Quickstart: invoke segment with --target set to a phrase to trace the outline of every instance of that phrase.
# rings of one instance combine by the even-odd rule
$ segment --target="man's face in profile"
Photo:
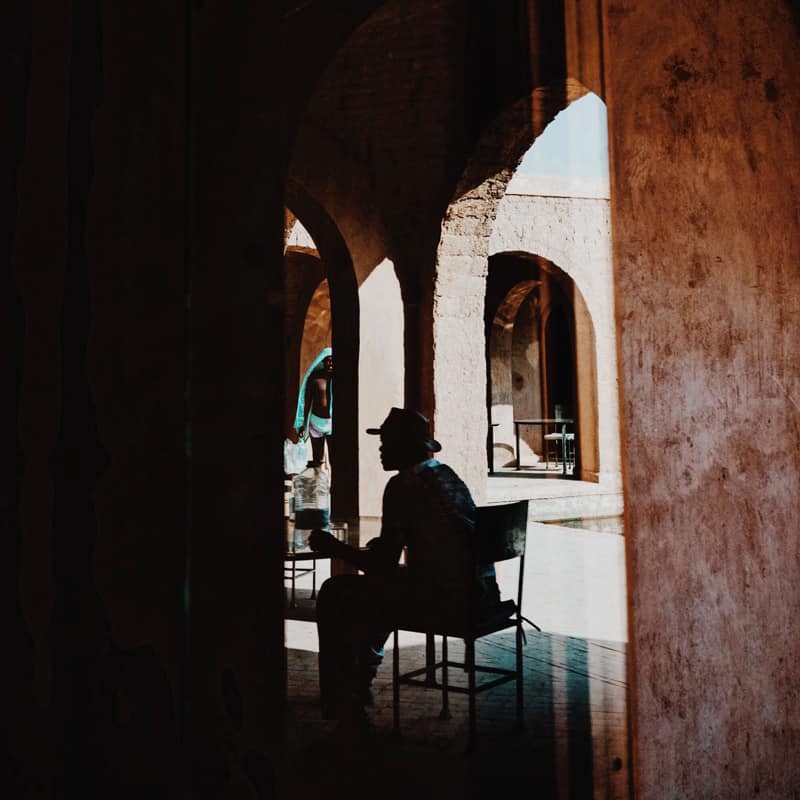
[[[390,470],[399,469],[398,463],[400,447],[398,437],[390,435],[381,434],[380,455],[381,463],[384,470]]]
[[[333,373],[333,356],[327,356],[323,361],[323,368],[328,375]]]
[[[391,434],[381,434],[380,457],[382,466],[385,471],[398,470],[411,465],[419,461],[420,450],[419,445],[415,443],[410,444],[405,438]]]

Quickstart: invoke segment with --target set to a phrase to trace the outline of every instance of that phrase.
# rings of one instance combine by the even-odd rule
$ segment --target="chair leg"
[[[516,730],[520,731],[524,730],[523,710],[524,706],[523,660],[522,643],[523,633],[521,619],[516,627]]]
[[[469,726],[467,752],[473,752],[476,748],[476,701],[475,650],[474,641],[465,642],[465,662],[468,673],[468,692]]]
[[[393,633],[393,725],[392,732],[394,736],[400,736],[399,717],[399,642],[398,631],[396,628]]]
[[[521,621],[525,621],[538,631],[541,632],[541,628],[535,623],[530,620],[526,617],[522,616],[520,616]],[[524,629],[523,631],[523,640],[524,638]]]
[[[426,633],[426,652],[425,656],[426,660],[426,669],[425,680],[428,685],[433,686],[436,684],[436,670],[435,665],[436,661],[435,654],[435,638],[434,634]]]
[[[443,635],[442,640],[442,706],[439,717],[442,721],[451,719],[451,714],[449,708],[448,677],[448,653],[447,636]]]

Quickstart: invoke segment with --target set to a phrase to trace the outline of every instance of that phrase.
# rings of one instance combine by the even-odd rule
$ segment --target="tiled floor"
[[[541,634],[526,625],[527,643],[524,648],[525,698],[524,733],[514,732],[515,689],[512,682],[487,691],[477,698],[478,753],[465,755],[467,713],[465,696],[451,695],[452,720],[438,719],[441,696],[436,689],[401,687],[401,739],[392,738],[391,647],[387,647],[386,658],[375,684],[375,706],[369,711],[378,733],[370,744],[343,741],[332,723],[321,720],[318,709],[316,634],[314,622],[286,621],[289,716],[289,753],[282,776],[281,797],[484,798],[504,792],[557,800],[579,798],[628,798],[629,777],[627,709],[623,536],[610,533],[530,521],[523,612],[543,628]],[[513,661],[513,632],[504,632],[480,641],[476,647],[478,662],[509,666]],[[400,640],[401,671],[424,664],[424,637],[406,632]],[[601,488],[588,489],[575,481],[522,481],[527,484],[557,483],[570,509],[570,496],[602,496]],[[532,510],[546,497],[536,499],[534,488],[509,485],[495,489],[495,501],[512,498],[518,490],[533,495]],[[516,576],[502,573],[499,578],[505,597]],[[461,642],[450,641],[450,659],[460,659]]]

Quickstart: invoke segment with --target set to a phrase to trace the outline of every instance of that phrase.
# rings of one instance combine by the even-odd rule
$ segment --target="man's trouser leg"
[[[382,593],[374,582],[362,575],[340,575],[326,580],[320,590],[317,601],[317,620],[319,643],[319,664],[320,698],[323,715],[327,718],[338,718],[364,707],[369,687],[383,658],[383,645],[388,635],[381,623]]]

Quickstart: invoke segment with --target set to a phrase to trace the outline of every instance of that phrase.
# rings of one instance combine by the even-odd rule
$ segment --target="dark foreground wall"
[[[262,7],[249,9],[246,23],[222,4],[118,3],[78,0],[60,9],[38,2],[4,4],[2,13],[2,232],[0,262],[2,309],[2,481],[3,659],[8,677],[0,685],[3,741],[0,792],[4,797],[174,797],[190,785],[194,796],[220,798],[233,791],[268,797],[283,728],[284,692],[281,609],[282,431],[277,423],[282,405],[281,364],[282,149],[277,131],[275,19]]]

